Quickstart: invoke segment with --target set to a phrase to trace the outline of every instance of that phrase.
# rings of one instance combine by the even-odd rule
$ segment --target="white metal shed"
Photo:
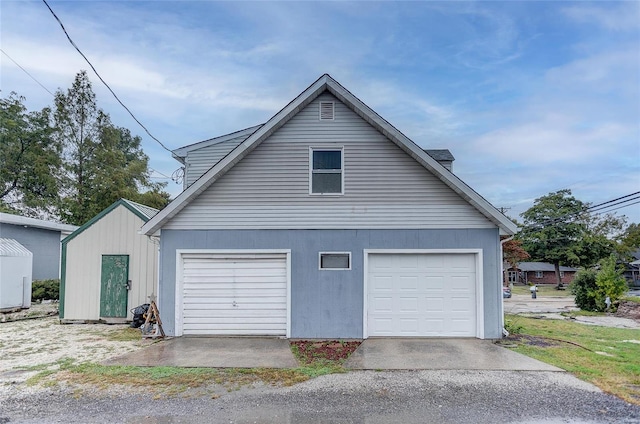
[[[23,308],[29,308],[31,304],[32,271],[33,261],[33,256],[31,252],[17,241],[13,239],[4,238],[0,238],[0,310],[9,310]]]
[[[96,321],[121,322],[133,319],[130,310],[139,305],[149,302],[149,295],[157,294],[158,248],[158,240],[139,233],[141,226],[157,213],[157,210],[125,199],[120,199],[79,228],[62,241],[62,255],[60,301],[60,317],[63,322],[92,322]]]

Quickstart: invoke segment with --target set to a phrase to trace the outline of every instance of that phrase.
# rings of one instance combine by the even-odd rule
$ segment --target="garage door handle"
[[[236,302],[237,301],[233,301],[232,304],[233,307],[237,307],[238,306]]]

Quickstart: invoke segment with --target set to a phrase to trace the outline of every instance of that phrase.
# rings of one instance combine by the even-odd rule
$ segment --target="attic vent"
[[[320,120],[334,120],[334,102],[320,102]]]

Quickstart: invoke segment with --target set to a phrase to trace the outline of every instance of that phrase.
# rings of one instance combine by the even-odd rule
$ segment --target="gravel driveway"
[[[71,392],[47,390],[36,393],[22,393],[18,390],[3,399],[0,408],[0,422],[5,423],[282,423],[362,423],[530,423],[640,423],[640,407],[628,404],[564,373],[494,371],[486,372],[438,371],[401,371],[391,372],[359,371],[320,377],[288,388],[259,387],[228,393],[216,399],[208,397],[177,397],[155,400],[149,396],[106,393],[85,394],[78,398]]]
[[[114,341],[112,336],[123,331],[125,327],[112,325],[60,325],[56,318],[0,323],[0,423],[301,423],[451,423],[640,423],[640,407],[628,404],[566,373],[512,371],[358,371],[321,377],[287,388],[279,388],[259,384],[230,392],[217,386],[214,391],[221,396],[212,399],[211,391],[189,392],[173,397],[156,398],[153,394],[131,393],[120,386],[103,389],[61,384],[53,388],[27,386],[24,381],[38,371],[23,368],[43,364],[54,370],[56,361],[66,358],[82,361],[98,362],[115,355],[140,349],[153,342],[149,340]]]

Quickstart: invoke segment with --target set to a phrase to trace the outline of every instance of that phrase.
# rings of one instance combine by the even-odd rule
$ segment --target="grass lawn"
[[[566,290],[557,290],[555,285],[538,285],[537,297],[572,297],[572,295],[566,284],[565,286]],[[512,291],[513,294],[530,295],[530,286],[514,285]]]
[[[628,402],[640,405],[640,331],[636,330],[584,325],[570,321],[526,318],[515,314],[506,317],[512,329],[519,328],[520,332],[500,342],[504,344],[516,345],[515,351],[556,366],[570,372],[579,378],[594,384],[604,391],[617,396]]]

